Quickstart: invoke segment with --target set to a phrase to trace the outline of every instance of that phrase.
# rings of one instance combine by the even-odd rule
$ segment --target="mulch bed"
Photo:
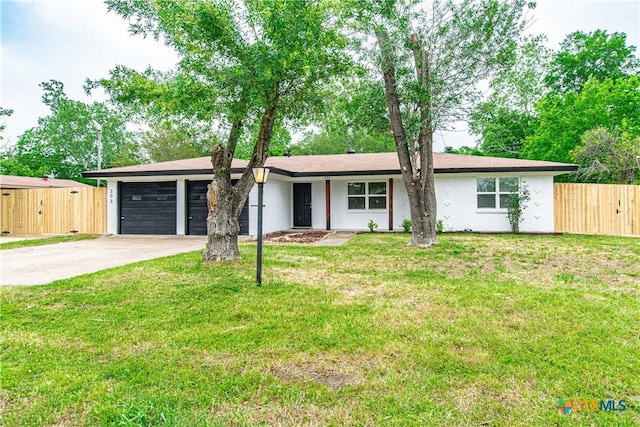
[[[279,243],[289,243],[310,244],[321,240],[330,233],[322,231],[305,231],[301,232],[281,231],[266,234],[264,240],[267,241]]]

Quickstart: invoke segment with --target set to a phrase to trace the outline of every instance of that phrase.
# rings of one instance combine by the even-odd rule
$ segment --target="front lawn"
[[[100,237],[100,235],[90,234],[78,234],[74,235],[54,236],[13,241],[9,242],[2,242],[2,238],[0,238],[0,250],[14,249],[18,248],[38,246],[55,244],[94,239]]]
[[[2,289],[1,401],[4,425],[435,425],[597,425],[640,425],[640,239],[585,236],[441,235],[439,244],[428,250],[407,247],[407,234],[360,234],[340,248],[267,244],[264,249],[263,287],[255,287],[255,243],[242,244],[243,260],[218,264],[204,264],[196,252],[144,262],[42,286]],[[556,408],[560,400],[625,400],[626,411],[572,411],[563,416]]]

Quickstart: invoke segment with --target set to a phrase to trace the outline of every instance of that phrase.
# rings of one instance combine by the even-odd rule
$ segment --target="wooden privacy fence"
[[[106,234],[107,215],[106,210],[106,188],[80,187],[78,188],[45,188],[0,190],[0,232],[6,235],[17,234],[67,234],[72,233],[95,234]]]
[[[555,183],[554,187],[555,225],[556,232],[580,233],[608,235],[640,235],[640,186],[636,185],[573,184],[569,183]]]

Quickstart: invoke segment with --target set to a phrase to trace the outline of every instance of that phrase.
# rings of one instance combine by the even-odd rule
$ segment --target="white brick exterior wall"
[[[312,229],[326,230],[326,209],[325,180],[330,178],[331,204],[331,230],[367,230],[368,220],[375,220],[379,230],[387,230],[389,225],[389,200],[386,210],[354,211],[347,209],[347,182],[386,182],[389,198],[389,179],[393,177],[393,228],[400,231],[403,218],[410,218],[409,204],[402,179],[398,176],[316,177],[308,179],[299,178],[293,179],[272,173],[264,187],[264,221],[263,228],[265,233],[293,228],[293,182],[308,182],[312,184]],[[528,187],[532,199],[525,210],[521,231],[528,232],[554,232],[553,174],[519,173],[506,174],[464,174],[436,175],[436,188],[438,207],[437,218],[442,221],[446,231],[461,231],[466,229],[482,232],[510,231],[505,209],[484,210],[477,208],[476,177],[519,177]],[[160,176],[156,177],[129,177],[125,181],[177,181],[177,234],[185,234],[185,180],[201,180],[204,176]],[[118,196],[118,181],[111,178],[108,182],[107,205],[108,218],[107,231],[111,234],[117,233],[119,219]],[[255,236],[257,228],[257,186],[253,187],[249,197],[249,233]]]

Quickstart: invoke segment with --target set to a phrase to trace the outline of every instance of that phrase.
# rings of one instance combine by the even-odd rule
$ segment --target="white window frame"
[[[388,195],[388,183],[385,181],[380,181],[375,180],[371,181],[349,181],[347,184],[347,212],[387,212],[389,202]],[[370,208],[370,198],[383,197],[385,198],[385,208]],[[357,194],[349,195],[349,188],[351,184],[363,184],[365,189],[364,194]],[[364,198],[365,202],[365,208],[349,208],[349,201],[353,198]],[[370,193],[370,184],[383,184],[385,189],[384,194]]]
[[[518,194],[521,187],[521,181],[520,177],[514,176],[502,176],[498,177],[476,177],[476,209],[483,211],[507,211],[507,206],[501,206],[501,196],[505,195]],[[494,181],[495,191],[478,191],[478,181],[481,179],[493,179]],[[500,179],[515,179],[517,183],[517,189],[514,191],[502,191],[500,184]],[[479,195],[494,195],[494,207],[483,207],[479,206]]]

